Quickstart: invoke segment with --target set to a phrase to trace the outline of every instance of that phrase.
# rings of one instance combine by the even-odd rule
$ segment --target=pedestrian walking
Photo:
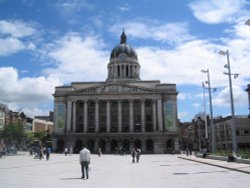
[[[43,149],[44,148],[40,147],[38,153],[39,151],[39,160],[43,159],[44,158],[43,155]]]
[[[85,144],[83,144],[83,148],[80,152],[79,159],[81,165],[82,177],[80,178],[84,179],[85,178],[85,174],[86,172],[86,177],[88,180],[89,176],[89,170],[90,158],[90,154],[91,154],[89,150],[87,149]]]
[[[73,147],[71,145],[69,149],[69,154],[72,155],[73,153]]]
[[[101,148],[98,148],[98,156],[100,157],[102,153],[102,152]]]
[[[141,150],[142,149],[138,148],[136,150],[136,162],[139,163],[140,158],[141,154]]]
[[[46,149],[46,160],[49,160],[50,158],[51,149],[52,148],[48,147]]]
[[[189,153],[189,148],[187,146],[186,150],[186,154],[188,157]]]
[[[203,154],[202,157],[205,158],[207,157],[207,148],[205,146],[202,151]]]
[[[68,153],[68,148],[66,147],[65,146],[64,153],[66,157]]]
[[[135,161],[135,158],[137,154],[137,153],[134,147],[131,152],[132,159],[132,163],[136,162]]]

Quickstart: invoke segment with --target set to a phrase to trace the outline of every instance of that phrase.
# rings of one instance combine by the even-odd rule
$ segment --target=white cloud
[[[29,36],[34,35],[37,31],[33,25],[20,21],[17,20],[11,21],[0,20],[0,34],[9,35],[16,38],[21,38]]]
[[[55,7],[58,12],[63,16],[69,17],[73,16],[77,16],[80,11],[87,10],[92,10],[94,7],[94,5],[90,3],[86,0],[59,0],[59,1],[55,3]]]
[[[177,97],[178,97],[178,100],[185,100],[187,98],[187,94],[185,93],[179,93]]]
[[[29,108],[21,108],[21,111],[25,113],[28,117],[34,118],[34,116],[48,116],[49,114],[48,110],[47,109],[43,109],[36,107],[31,107]]]
[[[187,112],[178,112],[178,119],[187,119],[185,118],[190,117],[190,114]]]
[[[243,8],[247,1],[243,0],[205,0],[207,1],[200,0],[196,0],[196,1],[192,3],[189,5],[192,10],[195,17],[202,22],[210,24],[214,24],[218,23],[229,22],[235,21],[239,16],[243,14]]]
[[[189,40],[193,38],[188,33],[188,24],[186,23],[167,23],[163,24],[148,20],[144,20],[143,22],[141,21],[135,21],[123,23],[119,23],[114,25],[110,28],[110,31],[116,33],[117,35],[121,32],[121,28],[126,28],[126,33],[133,37],[143,39],[152,39],[158,41],[172,43],[177,43]]]
[[[199,103],[194,103],[191,105],[195,108],[201,108],[201,104]]]
[[[52,94],[54,93],[55,86],[63,84],[57,79],[52,77],[45,78],[43,76],[35,78],[19,78],[17,70],[11,67],[0,68],[0,101],[7,104],[15,109],[26,109],[30,108],[31,109],[38,108],[42,103],[46,103],[53,100]]]
[[[226,87],[216,95],[214,96],[213,101],[213,105],[226,107],[230,107],[231,104],[230,99],[230,92],[229,87]],[[246,88],[246,87],[244,88],[236,86],[234,86],[233,89],[234,105],[239,107],[244,106],[248,103],[246,103],[248,99],[247,93],[244,91]]]
[[[25,45],[19,40],[15,38],[11,38],[1,39],[0,37],[0,57],[3,56],[7,56],[11,54],[15,53],[21,50],[25,49]]]
[[[30,24],[23,22],[17,20],[11,21],[0,20],[0,57],[3,56],[8,56],[14,53],[16,53],[23,50],[33,50],[37,47],[36,46],[33,42],[29,41],[31,36],[32,37],[38,33],[36,29],[33,25],[34,24]]]
[[[56,5],[59,7],[64,9],[65,10],[74,10],[80,8],[86,8],[90,9],[93,8],[93,5],[86,0],[61,0],[59,1],[58,1]]]
[[[0,37],[0,57],[3,56],[8,56],[12,54],[16,53],[23,50],[34,50],[36,48],[35,44],[31,42],[27,43],[27,44],[16,38],[8,37],[10,38],[1,39]]]
[[[60,38],[52,43],[46,50],[46,55],[50,58],[54,60],[56,68],[50,69],[45,69],[46,74],[53,75],[57,75],[63,82],[80,81],[85,81],[104,80],[107,74],[107,68],[109,53],[103,50],[104,44],[102,41],[92,36],[88,36],[84,38],[79,35],[75,33],[67,33],[64,37]]]
[[[129,5],[126,3],[117,8],[122,12],[128,12],[130,9]]]
[[[146,47],[142,47],[135,50],[137,51],[142,68],[141,69],[141,74],[144,79],[153,79],[156,77],[160,79],[164,82],[168,83],[201,85],[202,81],[206,80],[206,75],[201,73],[201,69],[211,68],[213,77],[211,77],[212,83],[216,80],[216,85],[220,86],[225,85],[226,78],[220,76],[223,71],[223,65],[220,65],[219,60],[219,55],[214,52],[214,49],[217,48],[217,45],[212,44],[207,41],[198,40],[194,40],[181,45],[177,46],[171,50],[167,49]]]

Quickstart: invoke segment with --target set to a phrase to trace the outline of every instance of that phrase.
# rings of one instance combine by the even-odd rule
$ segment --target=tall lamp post
[[[205,89],[206,89],[205,84],[206,83],[202,82],[203,92],[203,98],[204,108],[204,112],[203,116],[205,123],[205,136],[206,144],[207,146],[208,134],[207,123],[206,108],[206,104]]]
[[[198,148],[199,146],[198,151],[201,152],[202,151],[201,142],[201,128],[202,122],[200,117],[199,116],[197,120],[198,130]]]
[[[248,92],[248,96],[249,106],[249,113],[248,118],[250,118],[250,84],[248,84],[247,89],[244,91]]]
[[[207,79],[206,83],[208,84],[209,97],[210,109],[210,115],[211,121],[210,119],[211,133],[211,142],[212,142],[211,144],[212,148],[211,146],[212,153],[214,153],[216,149],[215,136],[215,130],[213,122],[213,113],[212,102],[211,89],[210,78],[209,69],[205,70],[201,70],[202,73],[206,73],[207,75]]]
[[[222,74],[224,74],[228,75],[229,79],[230,96],[231,109],[232,121],[231,130],[232,128],[232,144],[233,148],[232,148],[234,152],[237,152],[237,140],[236,136],[235,119],[234,102],[233,95],[232,84],[232,80],[231,75],[233,75],[235,79],[236,78],[240,75],[236,73],[231,73],[230,61],[229,56],[229,52],[228,50],[224,51],[220,50],[219,53],[220,55],[227,56],[227,63],[224,67],[229,71]]]
[[[250,84],[248,84],[248,88],[245,90],[248,92],[249,102],[249,113],[248,118],[250,118]],[[249,19],[245,22],[245,26],[246,25],[250,26],[250,19]]]

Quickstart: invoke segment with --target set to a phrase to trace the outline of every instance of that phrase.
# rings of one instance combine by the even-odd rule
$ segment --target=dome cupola
[[[129,45],[127,43],[127,37],[124,30],[123,31],[120,37],[120,44],[119,44],[111,51],[110,60],[108,66],[108,76],[107,81],[118,81],[116,80],[123,81],[136,80],[140,80],[139,75],[140,67],[136,51]]]
[[[127,44],[127,38],[124,31],[123,31],[121,36],[120,39],[120,44],[118,45],[112,50],[111,54],[110,59],[117,58],[119,58],[121,56],[126,56],[133,59],[138,60],[137,55],[135,51],[131,46]]]

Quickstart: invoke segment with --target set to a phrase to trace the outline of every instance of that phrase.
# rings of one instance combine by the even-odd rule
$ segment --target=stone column
[[[145,132],[145,99],[142,99],[141,102],[141,128],[142,132]]]
[[[156,126],[157,122],[156,111],[156,101],[154,100],[152,101],[153,107],[153,130],[155,133],[157,129]]]
[[[123,78],[126,77],[126,67],[127,66],[123,65]]]
[[[146,140],[142,139],[144,140],[141,140],[141,148],[142,152],[146,152]]]
[[[75,100],[73,103],[73,125],[72,132],[75,133],[76,131],[76,111],[77,103]]]
[[[88,117],[88,113],[87,115],[88,109],[88,101],[86,100],[84,100],[84,111],[83,118],[84,116],[84,120],[83,124],[84,122],[84,127],[83,132],[86,133],[87,131]]]
[[[107,129],[106,129],[109,134],[110,132],[110,127],[111,129],[110,120],[110,101],[107,101],[106,106],[106,125]]]
[[[118,132],[121,132],[122,130],[122,105],[121,100],[118,100]]]
[[[114,77],[116,80],[117,71],[117,67],[114,63]]]
[[[175,152],[179,152],[179,139],[180,138],[176,137],[174,139],[174,148]]]
[[[129,100],[129,131],[132,132],[133,132],[134,128],[133,130],[134,127],[134,123],[133,110],[133,100]]]
[[[99,100],[95,100],[95,131],[96,133],[99,132]]]
[[[71,122],[72,118],[71,120],[72,116],[72,101],[67,101],[67,119],[66,132],[71,132]]]
[[[162,112],[162,100],[160,99],[157,100],[157,104],[158,112],[157,110],[158,114],[158,129],[159,131],[163,131],[163,127]]]
[[[110,140],[106,140],[106,151],[107,153],[111,153],[111,141]]]

